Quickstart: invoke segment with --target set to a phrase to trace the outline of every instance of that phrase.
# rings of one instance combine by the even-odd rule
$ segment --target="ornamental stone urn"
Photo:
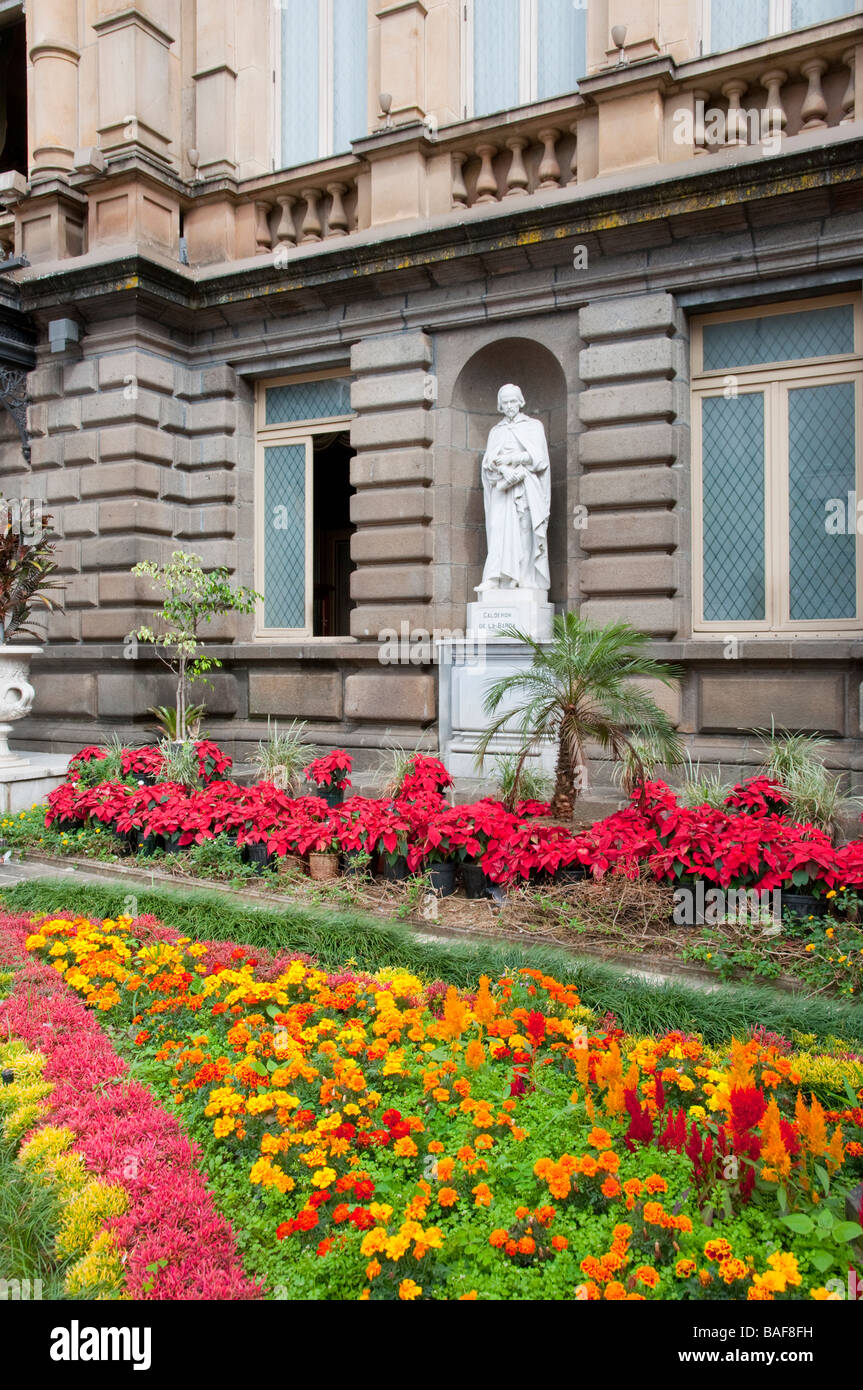
[[[31,658],[42,651],[42,646],[7,643],[0,643],[0,770],[23,765],[28,760],[8,750],[8,738],[12,730],[12,722],[26,717],[30,713],[34,700],[35,692],[28,678]]]

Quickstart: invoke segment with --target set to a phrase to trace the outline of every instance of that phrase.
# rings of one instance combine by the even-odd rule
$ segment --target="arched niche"
[[[551,514],[548,532],[552,603],[567,604],[567,381],[559,361],[549,349],[534,339],[510,336],[485,345],[466,362],[455,381],[450,407],[452,420],[451,433],[454,475],[468,478],[472,496],[464,518],[452,515],[452,526],[464,526],[462,551],[468,560],[466,602],[475,601],[474,587],[480,583],[486,556],[486,544],[481,477],[481,461],[491,427],[499,421],[497,398],[500,387],[511,382],[519,386],[526,400],[525,413],[542,421],[548,439],[551,464]]]

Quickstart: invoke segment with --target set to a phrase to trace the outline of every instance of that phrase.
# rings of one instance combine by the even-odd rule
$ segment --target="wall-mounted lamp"
[[[626,65],[625,50],[625,41],[627,33],[627,26],[623,25],[617,25],[612,28],[611,33],[612,42],[618,50],[618,66],[622,66]]]

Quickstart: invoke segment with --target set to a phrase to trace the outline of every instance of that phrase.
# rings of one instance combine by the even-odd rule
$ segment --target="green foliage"
[[[294,720],[286,729],[280,730],[277,722],[270,723],[268,718],[267,739],[259,742],[256,752],[250,760],[257,774],[257,780],[270,782],[278,789],[296,795],[303,791],[302,772],[306,765],[318,755],[318,749],[306,740],[307,722]]]
[[[679,668],[654,660],[645,653],[650,639],[625,622],[612,622],[601,628],[571,612],[554,618],[553,640],[543,645],[514,626],[502,629],[501,635],[533,650],[532,666],[492,683],[486,695],[485,710],[493,719],[477,744],[477,766],[481,765],[494,738],[503,733],[516,734],[524,751],[549,741],[557,745],[558,757],[552,811],[557,816],[571,816],[581,783],[588,744],[596,744],[616,761],[637,743],[649,742],[662,762],[672,764],[681,758],[681,743],[670,719],[643,687],[644,681],[657,681],[672,688],[682,676]],[[497,714],[502,704],[507,706],[505,714]]]
[[[717,772],[713,775],[703,772],[700,761],[694,765],[688,755],[686,757],[688,772],[679,794],[679,800],[688,807],[707,806],[716,809],[727,809],[724,804],[726,798],[732,790],[732,785],[722,781],[721,769],[717,764]]]
[[[648,985],[635,973],[603,963],[581,960],[563,949],[477,942],[428,941],[406,926],[381,922],[359,911],[338,911],[297,906],[254,909],[233,902],[223,894],[136,888],[138,911],[155,915],[195,939],[234,940],[274,951],[294,951],[314,955],[325,969],[340,969],[349,958],[362,970],[375,971],[388,966],[403,967],[429,981],[439,979],[466,989],[475,988],[484,973],[493,977],[523,966],[538,968],[576,986],[584,1003],[601,1015],[611,1011],[628,1035],[654,1034],[676,1029],[701,1033],[707,1043],[725,1043],[733,1036],[746,1037],[754,1021],[788,1037],[794,1030],[819,1037],[840,1036],[858,1048],[863,1042],[863,1009],[809,993],[787,994],[755,986],[718,984],[712,993],[684,982]],[[20,883],[2,893],[2,901],[12,910],[111,916],[123,911],[130,885],[111,886],[46,879]]]
[[[770,730],[755,731],[767,745],[763,771],[783,786],[789,798],[788,814],[796,821],[815,825],[831,835],[835,835],[840,815],[861,805],[859,799],[846,797],[840,777],[830,772],[824,764],[823,756],[829,748],[829,742],[822,738],[779,730],[772,723]]]
[[[231,585],[228,569],[221,567],[205,572],[200,556],[176,550],[167,565],[160,566],[148,560],[133,566],[132,575],[151,579],[165,599],[153,618],[162,628],[158,632],[146,624],[128,635],[128,639],[151,643],[176,678],[176,714],[175,737],[184,742],[189,736],[188,686],[205,679],[208,672],[221,666],[220,659],[207,655],[199,636],[200,625],[210,623],[213,618],[233,612],[251,613],[260,595],[253,591]]]
[[[5,515],[0,534],[0,645],[14,637],[28,637],[41,640],[41,635],[26,625],[35,606],[40,604],[48,613],[59,607],[50,592],[65,587],[57,577],[58,566],[55,560],[56,540],[50,533],[51,515],[42,514],[32,539],[24,536],[20,519],[16,522],[13,508],[7,500],[3,509]]]
[[[494,781],[496,793],[501,801],[509,808],[513,807],[521,800],[549,801],[552,789],[551,780],[539,769],[528,766],[524,755],[509,754],[496,757],[494,761]]]
[[[177,742],[165,739],[160,742],[159,748],[164,760],[164,765],[160,774],[163,781],[176,783],[191,790],[202,785],[196,747],[193,741]]]
[[[148,712],[155,716],[157,731],[170,741],[178,741],[178,716],[176,707],[170,706],[155,706],[149,707]],[[187,734],[189,738],[196,739],[200,737],[200,727],[205,711],[205,705],[187,705],[185,712]]]

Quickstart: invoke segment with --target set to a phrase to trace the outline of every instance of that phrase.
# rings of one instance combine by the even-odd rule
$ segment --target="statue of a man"
[[[488,555],[479,594],[492,590],[517,588],[548,591],[550,584],[547,539],[551,495],[549,454],[545,431],[541,422],[522,413],[525,401],[519,386],[508,384],[500,389],[497,409],[505,418],[490,431],[482,468],[488,548]]]

